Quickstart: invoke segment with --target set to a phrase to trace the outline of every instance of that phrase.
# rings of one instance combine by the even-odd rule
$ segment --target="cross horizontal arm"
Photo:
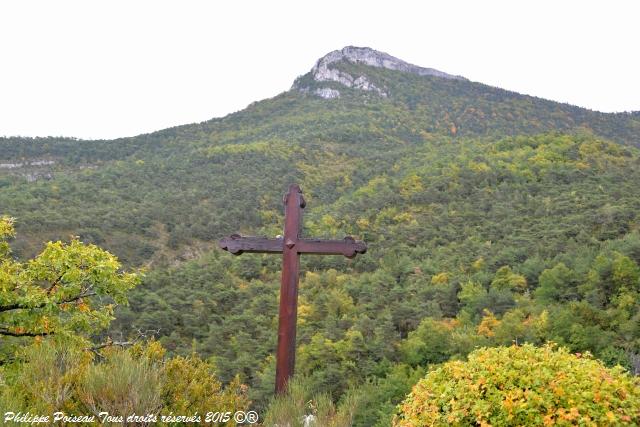
[[[245,237],[237,234],[233,234],[220,240],[219,244],[221,248],[235,255],[239,255],[245,252],[250,253],[283,253],[283,238],[277,238],[273,239],[262,237]]]
[[[333,254],[338,255],[342,255],[349,258],[353,258],[358,254],[364,254],[367,248],[365,243],[361,241],[357,241],[351,237],[347,237],[343,240],[332,240],[310,239],[300,239],[296,245],[298,253],[315,254],[324,254],[328,255]]]
[[[358,254],[364,254],[367,248],[364,242],[355,240],[351,237],[347,237],[343,240],[301,239],[291,245],[295,249],[297,253],[304,254],[341,255],[349,258],[353,258]],[[248,237],[235,234],[220,240],[219,244],[221,248],[235,255],[239,255],[243,253],[283,253],[284,238]]]

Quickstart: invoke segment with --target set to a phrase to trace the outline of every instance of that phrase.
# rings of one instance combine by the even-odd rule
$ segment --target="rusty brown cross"
[[[291,184],[283,199],[284,209],[284,230],[283,237],[274,238],[256,237],[246,237],[235,234],[220,240],[219,244],[221,248],[235,255],[239,255],[246,252],[255,253],[282,253],[283,257],[280,296],[278,340],[276,358],[276,380],[275,391],[279,394],[285,391],[288,379],[293,375],[295,360],[295,353],[298,287],[299,277],[299,254],[342,255],[352,259],[359,253],[365,253],[367,248],[365,242],[357,241],[352,237],[346,237],[342,240],[307,239],[301,237],[302,219],[302,210],[306,205],[300,187],[296,184]]]

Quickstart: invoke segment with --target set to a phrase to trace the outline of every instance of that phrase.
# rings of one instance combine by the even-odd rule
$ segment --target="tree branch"
[[[18,337],[34,337],[52,335],[55,333],[53,332],[43,332],[39,333],[31,332],[16,332],[8,331],[10,330],[4,328],[0,328],[0,335]]]
[[[58,278],[54,280],[47,290],[46,294],[49,295],[50,295],[53,290],[58,283],[59,283],[62,278],[64,274],[65,273],[63,273],[59,275]]]
[[[88,297],[97,295],[97,293],[95,292],[84,292],[86,293],[82,293],[74,297],[64,301],[56,302],[57,305],[76,301],[80,299]]]
[[[22,309],[36,309],[41,308],[47,305],[47,302],[43,302],[35,306],[26,306],[20,303],[17,303],[4,306],[0,306],[0,312]],[[86,297],[95,296],[97,292],[85,292],[78,295],[65,300],[60,301],[56,301],[55,304],[58,305],[73,302]]]

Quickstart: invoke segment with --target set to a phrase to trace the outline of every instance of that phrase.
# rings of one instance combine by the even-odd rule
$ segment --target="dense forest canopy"
[[[315,237],[341,237],[349,233],[368,242],[368,254],[351,261],[338,257],[303,256],[299,306],[297,371],[310,388],[336,400],[362,389],[367,410],[356,413],[354,423],[361,426],[389,425],[398,404],[430,366],[465,356],[478,347],[553,341],[575,353],[589,351],[609,366],[620,365],[632,373],[640,374],[640,185],[640,119],[637,114],[604,114],[462,80],[448,80],[342,62],[335,66],[348,73],[363,74],[388,92],[388,97],[340,86],[340,98],[326,99],[292,90],[223,118],[115,141],[85,141],[60,138],[0,138],[0,212],[17,218],[13,253],[23,260],[41,251],[43,241],[78,239],[108,249],[130,267],[148,267],[141,285],[129,293],[130,306],[117,308],[108,335],[127,338],[142,332],[155,336],[172,355],[189,356],[193,350],[213,364],[223,383],[231,383],[237,374],[247,384],[254,407],[266,409],[273,385],[280,259],[251,253],[236,258],[214,248],[217,239],[231,232],[273,236],[282,233],[282,194],[290,182],[300,183],[308,203],[304,219],[304,232]],[[313,88],[319,85],[307,74],[296,82]]]

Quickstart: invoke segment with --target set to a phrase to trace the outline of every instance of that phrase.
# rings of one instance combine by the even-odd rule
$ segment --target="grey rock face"
[[[0,173],[7,173],[16,174],[25,178],[29,182],[34,182],[41,179],[49,180],[53,178],[52,174],[46,166],[51,166],[57,163],[53,160],[43,159],[34,159],[13,163],[0,163]],[[17,168],[17,171],[4,171],[2,170],[12,170]]]
[[[55,164],[55,161],[51,160],[34,160],[30,161],[16,163],[0,163],[0,169],[10,169],[26,167],[33,166],[46,166]]]
[[[317,88],[313,91],[308,87],[293,87],[297,89],[297,90],[303,93],[311,93],[322,98],[329,99],[336,98],[340,98],[340,92],[339,90],[326,87],[324,88]]]
[[[0,169],[8,169],[19,168],[23,166],[23,163],[0,163]]]
[[[340,92],[337,90],[329,88],[321,88],[314,90],[314,94],[323,98],[328,99],[336,98],[340,97]]]
[[[322,82],[331,81],[339,83],[347,87],[374,92],[383,97],[389,96],[385,88],[379,88],[369,80],[367,76],[363,75],[355,77],[332,67],[334,63],[344,60],[354,63],[359,63],[374,67],[383,68],[425,76],[435,76],[441,78],[460,80],[467,80],[462,77],[452,75],[430,68],[424,68],[408,63],[383,52],[377,51],[370,48],[349,46],[339,50],[333,51],[318,60],[310,72],[315,82]],[[340,95],[338,90],[332,92],[338,92],[337,96],[327,96],[329,88],[315,90],[313,93],[324,98],[334,98]],[[309,92],[308,88],[299,87],[295,82],[292,89]]]
[[[49,180],[53,179],[53,175],[50,173],[27,173],[25,176],[27,182],[35,182],[41,179],[48,180]]]
[[[348,46],[339,51],[335,51],[321,59],[319,62],[331,55],[334,59],[337,53],[342,55],[346,59],[355,63],[360,63],[371,66],[422,75],[430,75],[443,78],[459,80],[467,80],[462,77],[451,75],[435,69],[422,67],[411,64],[383,52],[377,51],[373,49],[365,47],[358,47]]]

